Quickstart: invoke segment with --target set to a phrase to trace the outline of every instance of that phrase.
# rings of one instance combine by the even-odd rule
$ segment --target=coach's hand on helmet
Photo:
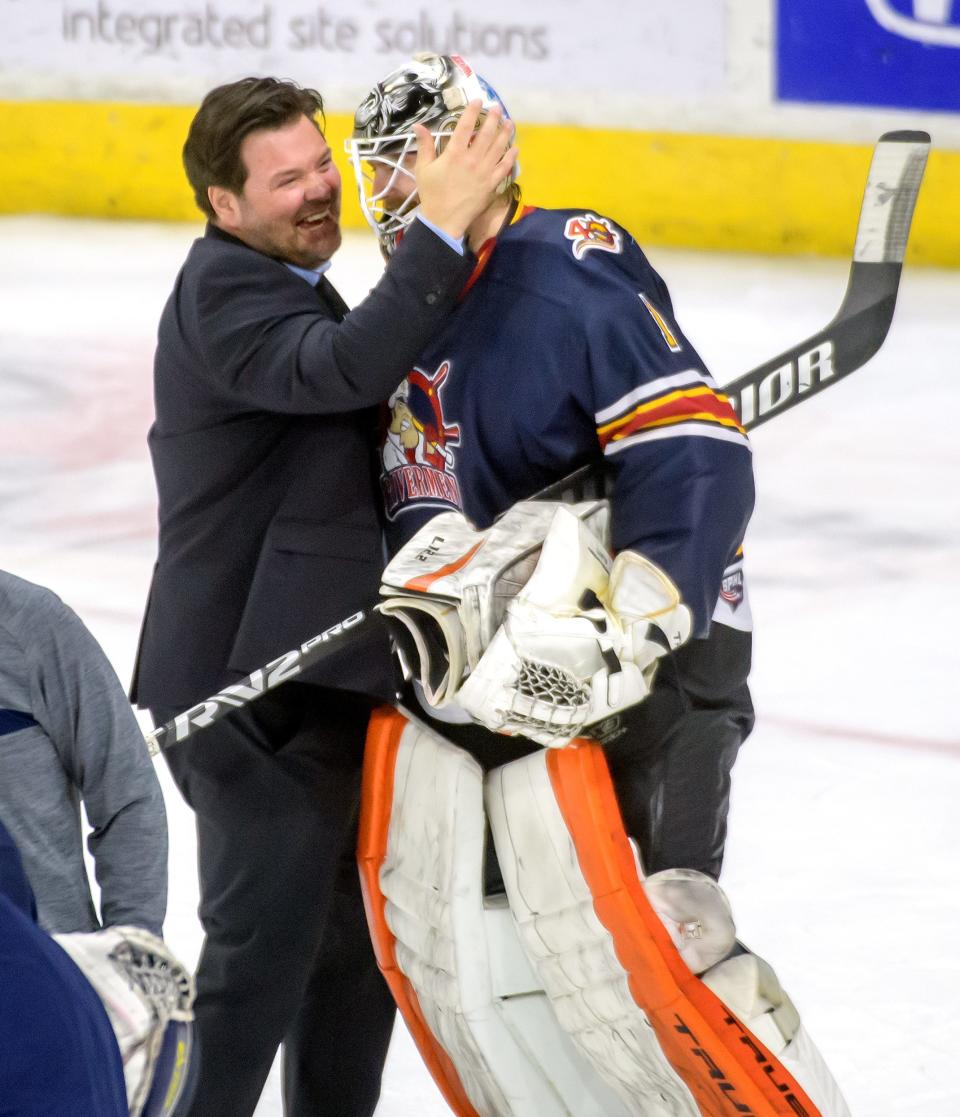
[[[418,146],[415,175],[422,216],[449,235],[457,238],[465,236],[472,222],[491,205],[500,189],[513,170],[518,150],[514,143],[514,125],[496,108],[488,111],[478,129],[477,125],[481,112],[481,102],[475,99],[466,106],[452,133],[438,155],[434,139],[426,126],[414,124]]]

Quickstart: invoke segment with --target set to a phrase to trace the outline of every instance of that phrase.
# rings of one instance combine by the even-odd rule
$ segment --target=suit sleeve
[[[461,256],[420,223],[415,221],[371,293],[340,323],[321,307],[316,292],[281,264],[258,256],[254,268],[206,269],[197,276],[196,317],[191,332],[199,341],[208,378],[242,404],[259,409],[294,414],[333,413],[351,411],[381,402],[398,385],[451,310],[473,267],[473,256]]]

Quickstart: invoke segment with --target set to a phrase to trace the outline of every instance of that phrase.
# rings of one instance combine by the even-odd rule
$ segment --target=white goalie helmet
[[[497,106],[506,119],[509,115],[497,92],[461,56],[421,53],[374,85],[355,112],[353,136],[344,144],[357,182],[361,209],[378,238],[385,256],[393,254],[400,234],[416,216],[419,203],[409,171],[404,169],[405,156],[416,152],[416,136],[412,127],[419,123],[429,128],[439,151],[444,139],[452,132],[464,108],[473,100],[481,100],[482,114]],[[380,189],[376,189],[375,175],[378,164],[392,171]],[[396,189],[403,179],[409,179],[410,191]]]

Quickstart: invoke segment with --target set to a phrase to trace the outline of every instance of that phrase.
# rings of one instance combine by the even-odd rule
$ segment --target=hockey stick
[[[930,138],[925,132],[899,131],[882,135],[875,148],[864,193],[847,290],[837,314],[823,330],[722,387],[736,410],[747,431],[818,393],[864,364],[882,346],[892,319],[912,217],[929,150]],[[230,685],[148,734],[145,741],[152,756],[292,678],[347,644],[377,616],[373,606],[358,611],[257,670],[240,682]],[[560,499],[574,493],[581,499],[589,490],[603,492],[595,464],[589,464],[528,499]]]
[[[882,135],[875,148],[863,197],[846,293],[837,314],[824,329],[765,363],[721,387],[736,409],[747,431],[830,386],[867,362],[880,348],[889,330],[895,308],[902,266],[915,206],[929,151],[930,135],[920,131],[895,131]]]

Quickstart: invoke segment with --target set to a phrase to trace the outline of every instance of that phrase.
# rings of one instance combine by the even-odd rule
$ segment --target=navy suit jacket
[[[159,550],[139,647],[131,697],[141,706],[185,707],[201,700],[376,599],[383,562],[372,450],[376,406],[400,383],[457,298],[471,271],[474,258],[460,256],[420,222],[414,222],[376,287],[351,313],[325,277],[316,289],[284,265],[212,226],[193,244],[161,317],[155,363],[155,421],[148,436],[159,496]],[[394,693],[392,664],[382,632],[313,668],[308,681],[388,697]]]

